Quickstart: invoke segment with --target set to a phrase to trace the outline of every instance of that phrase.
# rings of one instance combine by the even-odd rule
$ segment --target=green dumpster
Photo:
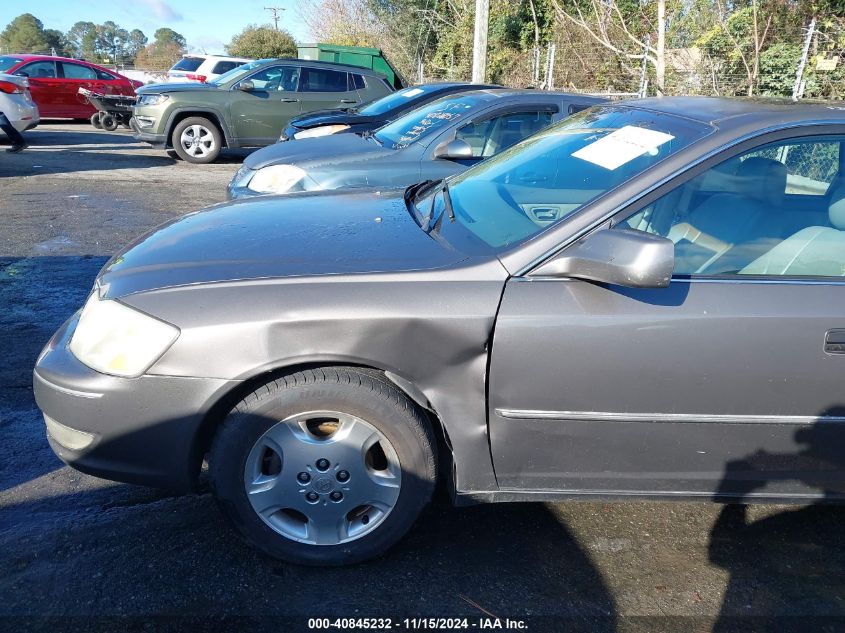
[[[385,57],[380,49],[364,47],[348,46],[320,43],[304,44],[298,46],[298,57],[302,59],[344,63],[374,70],[385,75],[391,85],[396,89],[404,88],[406,83],[400,74]]]

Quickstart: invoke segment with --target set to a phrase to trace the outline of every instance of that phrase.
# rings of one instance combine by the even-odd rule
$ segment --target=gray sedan
[[[403,191],[353,191],[271,196],[225,205],[184,216],[137,240],[103,267],[86,305],[60,328],[38,359],[33,382],[52,447],[61,458],[80,470],[111,479],[188,490],[196,484],[204,458],[222,510],[247,540],[274,557],[305,564],[345,564],[381,554],[407,531],[441,479],[458,503],[584,499],[845,500],[845,404],[840,393],[845,376],[845,111],[836,105],[669,98],[599,106],[573,116],[444,183],[418,184]]]
[[[553,123],[575,112],[605,101],[601,98],[584,95],[538,91],[480,90],[449,95],[418,108],[372,133],[335,135],[276,144],[250,154],[227,188],[230,199],[270,193],[284,193],[367,186],[402,187],[422,181],[443,179],[502,151]]]

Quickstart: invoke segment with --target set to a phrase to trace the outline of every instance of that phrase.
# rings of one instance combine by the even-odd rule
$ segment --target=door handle
[[[299,99],[283,98],[279,100],[282,103],[294,103],[299,102]]]
[[[834,329],[827,332],[825,336],[824,349],[825,352],[831,354],[845,354],[845,329]]]
[[[347,99],[342,99],[341,98],[340,103],[347,104],[353,104],[357,103],[357,100]]]

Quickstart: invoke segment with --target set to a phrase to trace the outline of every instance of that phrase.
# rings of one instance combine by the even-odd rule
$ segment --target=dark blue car
[[[293,118],[283,132],[280,141],[323,136],[345,132],[362,133],[375,130],[409,112],[436,99],[454,93],[475,90],[488,90],[502,87],[495,85],[460,83],[431,83],[406,88],[357,107],[314,111]]]

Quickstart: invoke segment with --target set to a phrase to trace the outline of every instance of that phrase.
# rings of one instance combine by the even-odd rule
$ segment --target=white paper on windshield
[[[625,126],[590,144],[573,153],[572,156],[611,170],[615,169],[647,153],[656,151],[658,147],[674,138],[672,135],[657,131],[635,126]]]
[[[419,88],[412,88],[402,93],[402,96],[406,98],[411,98],[418,95],[423,93],[423,90]]]

